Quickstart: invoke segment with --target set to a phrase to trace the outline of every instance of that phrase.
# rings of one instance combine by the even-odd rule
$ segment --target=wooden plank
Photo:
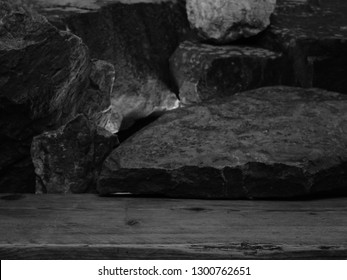
[[[347,259],[347,198],[309,201],[244,201],[188,200],[117,197],[101,197],[94,195],[31,195],[17,196],[0,195],[0,259],[52,259],[137,259],[174,259],[178,258],[195,259],[254,259],[270,258],[281,259],[302,258]]]
[[[242,245],[238,244],[220,245],[182,245],[180,244],[168,246],[161,244],[157,244],[152,246],[130,245],[76,245],[71,244],[62,246],[56,245],[47,245],[41,246],[37,245],[23,246],[0,246],[0,255],[2,260],[21,259],[82,259],[86,260],[105,259],[123,260],[132,259],[158,259],[162,260],[169,259],[238,259],[257,259],[330,259],[346,259],[347,253],[347,248],[342,246],[338,247],[323,248],[312,246],[283,246],[276,249],[269,249],[270,245],[252,244]]]

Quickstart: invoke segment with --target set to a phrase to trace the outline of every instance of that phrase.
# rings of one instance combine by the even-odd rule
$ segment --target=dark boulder
[[[0,144],[1,155],[0,166],[0,192],[34,192],[35,180],[34,169],[30,159],[30,146],[33,137],[47,130],[56,129],[73,118],[79,113],[83,113],[92,119],[100,111],[106,110],[110,105],[109,93],[102,95],[103,89],[96,88],[93,92],[87,90],[96,76],[90,73],[95,68],[90,61],[88,49],[80,38],[68,32],[60,31],[53,26],[42,16],[24,7],[15,5],[10,1],[1,0],[0,5]],[[97,95],[96,104],[91,101]]]
[[[278,0],[276,11],[272,19],[272,24],[264,35],[260,37],[260,45],[269,49],[282,52],[286,54],[291,62],[288,65],[295,74],[295,78],[294,85],[304,87],[317,87],[329,90],[343,93],[347,93],[347,81],[346,77],[347,69],[347,2],[342,0],[322,0],[318,1],[310,0],[301,1],[289,0]]]
[[[322,195],[347,195],[347,96],[318,89],[307,89],[284,87],[269,87],[254,90],[176,110],[165,115],[121,144],[105,161],[98,183],[98,191],[102,194],[125,192],[141,195],[159,195],[171,197],[228,199],[241,198],[285,198],[310,197]]]
[[[286,84],[291,82],[291,75],[287,70],[287,61],[281,54],[264,49],[245,46],[215,46],[186,41],[180,45],[171,58],[170,61],[171,70],[179,90],[180,101],[186,104],[207,100],[217,96],[230,95],[242,91],[265,86]]]
[[[113,119],[114,130],[125,129],[131,126],[135,120],[144,118],[154,113],[160,113],[177,107],[178,103],[170,73],[168,60],[179,44],[185,37],[189,36],[190,30],[187,18],[184,1],[127,1],[127,4],[123,1],[73,1],[69,7],[61,5],[59,0],[48,3],[41,3],[36,7],[60,28],[68,29],[83,39],[84,43],[89,47],[92,57],[108,61],[114,64],[116,76],[113,92],[111,99],[112,105],[110,114]]]
[[[116,136],[102,128],[96,127],[91,123],[83,115],[79,115],[73,120],[68,123],[57,130],[43,133],[33,139],[31,150],[32,159],[35,167],[36,179],[36,193],[78,193],[91,192],[95,191],[95,180],[99,173],[101,165],[106,157],[118,144],[118,140]]]

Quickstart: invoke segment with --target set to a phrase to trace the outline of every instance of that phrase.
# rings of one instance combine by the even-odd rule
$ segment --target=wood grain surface
[[[347,198],[306,201],[237,201],[207,200],[182,200],[155,198],[101,197],[94,195],[11,195],[1,194],[0,199],[0,259],[7,259],[347,259]]]

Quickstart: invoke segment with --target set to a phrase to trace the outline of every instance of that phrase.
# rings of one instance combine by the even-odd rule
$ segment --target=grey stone
[[[30,145],[33,136],[39,134],[48,127],[59,126],[71,117],[78,109],[80,97],[79,91],[87,84],[85,83],[89,71],[88,50],[79,38],[67,32],[60,32],[55,28],[43,17],[23,7],[14,5],[11,1],[0,1],[0,144],[2,157],[0,164],[0,192],[33,192],[35,180],[33,167],[30,160]]]
[[[96,127],[91,123],[83,115],[79,115],[73,120],[68,123],[57,130],[44,133],[34,138],[31,147],[31,153],[36,175],[36,193],[82,193],[95,191],[95,182],[102,164],[107,155],[115,148],[118,143],[117,137],[109,132],[100,127]]]
[[[219,43],[228,43],[237,39],[250,37],[258,34],[270,25],[270,16],[273,12],[276,4],[276,0],[191,0],[187,0],[187,10],[188,18],[192,27],[197,29],[202,38],[210,40]]]
[[[111,98],[112,105],[104,121],[107,122],[107,118],[113,119],[111,126],[114,132],[128,128],[137,120],[153,114],[158,114],[178,107],[179,102],[174,92],[170,74],[168,60],[182,39],[187,36],[190,30],[183,1],[158,1],[154,0],[146,1],[73,1],[67,6],[59,0],[48,1],[36,1],[35,7],[50,19],[50,21],[60,28],[70,30],[80,37],[90,49],[92,57],[110,62],[114,65],[116,77]]]
[[[347,96],[318,89],[306,89],[286,87],[267,87],[241,93],[225,98],[218,99],[198,105],[178,109],[167,114],[123,143],[105,160],[98,183],[98,191],[102,194],[125,192],[141,195],[159,195],[171,197],[228,199],[241,198],[283,199],[324,195],[347,195]]]
[[[324,0],[320,1],[306,0],[299,1],[293,0],[278,0],[277,6],[270,26],[263,36],[259,38],[260,42],[259,45],[268,49],[284,53],[289,59],[288,68],[290,68],[294,75],[294,80],[293,85],[304,87],[317,87],[329,90],[343,93],[347,93],[347,79],[345,79],[347,71],[347,2],[339,0]]]
[[[83,99],[83,103],[79,112],[85,115],[97,125],[104,128],[112,133],[116,133],[118,131],[117,128],[120,120],[114,118],[115,110],[110,115],[111,109],[111,94],[113,89],[115,77],[115,70],[113,64],[105,61],[99,60],[92,60],[91,69],[89,76],[89,83],[87,88]]]
[[[242,91],[265,86],[285,84],[290,83],[291,75],[287,73],[287,61],[282,54],[264,49],[246,46],[215,46],[193,42],[186,41],[180,45],[171,58],[170,63],[172,73],[179,91],[179,96],[182,103],[187,104],[204,101],[215,97],[229,95]]]
[[[26,7],[13,4],[13,1],[1,0],[0,5],[0,155],[0,192],[34,192],[35,184],[34,168],[30,158],[30,147],[33,137],[45,131],[55,129],[74,118],[77,114],[82,113],[91,119],[110,107],[110,94],[107,89],[107,79],[98,81],[95,68],[99,62],[91,63],[88,49],[80,38],[67,31],[59,31],[42,16]]]

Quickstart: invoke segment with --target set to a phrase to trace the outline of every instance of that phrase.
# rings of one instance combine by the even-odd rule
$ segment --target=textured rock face
[[[264,30],[270,23],[270,16],[273,12],[276,4],[276,0],[187,0],[187,8],[188,18],[191,24],[191,26],[198,30],[200,34],[204,39],[208,39],[220,43],[227,43],[241,38],[254,36]]]
[[[79,38],[67,32],[59,32],[43,17],[18,6],[12,6],[6,2],[2,1],[0,50],[1,54],[1,79],[0,84],[1,92],[0,98],[5,99],[17,106],[31,106],[31,118],[42,118],[54,114],[53,122],[57,122],[58,118],[62,122],[70,118],[72,110],[66,110],[65,106],[78,108],[80,98],[79,91],[89,74],[89,56],[87,48]]]
[[[343,93],[347,93],[347,79],[345,79],[347,68],[347,2],[340,0],[325,0],[321,1],[307,0],[300,1],[290,0],[278,0],[277,5],[271,25],[262,38],[260,45],[269,49],[283,52],[290,60],[289,66],[296,75],[295,78],[295,85],[305,87],[317,87],[329,90]]]
[[[112,114],[110,114],[111,110],[111,95],[113,88],[115,77],[115,72],[113,64],[104,61],[98,60],[93,60],[91,66],[91,70],[89,76],[89,82],[83,101],[80,112],[89,117],[93,122],[99,126],[104,128],[110,132],[114,134],[117,130],[115,128],[120,120],[114,119]]]
[[[36,174],[36,193],[82,193],[88,191],[93,191],[94,184],[102,163],[105,158],[118,143],[117,137],[102,128],[97,128],[90,123],[86,118],[81,115],[76,118],[62,127],[55,131],[46,132],[34,138],[32,143],[31,152]]]
[[[285,59],[281,54],[263,49],[244,46],[214,46],[186,41],[180,45],[173,55],[170,60],[170,66],[178,88],[179,88],[179,96],[182,103],[187,104],[203,101],[214,97],[233,94],[242,91],[264,86],[277,85],[290,83],[291,74],[287,70],[287,64]]]
[[[347,96],[317,89],[305,89],[285,87],[269,87],[241,93],[230,97],[207,102],[202,105],[186,107],[169,113],[125,142],[106,159],[98,183],[98,189],[101,194],[120,192],[128,192],[136,194],[158,194],[172,197],[217,198],[287,198],[313,196],[323,194],[347,194]]]
[[[94,70],[98,63],[91,65],[88,50],[80,38],[68,32],[59,31],[54,27],[43,17],[25,8],[12,4],[12,1],[0,1],[0,144],[0,152],[1,156],[0,165],[0,192],[33,192],[35,184],[34,168],[30,158],[30,147],[33,136],[40,134],[44,131],[57,128],[71,119],[79,113],[83,113],[92,118],[101,111],[107,109],[110,105],[110,97],[104,92],[105,88],[100,88],[93,83],[97,75]]]
[[[114,65],[116,77],[111,99],[112,105],[109,115],[113,120],[114,131],[129,127],[136,120],[152,114],[176,108],[179,102],[176,96],[173,92],[168,60],[180,42],[182,37],[187,36],[189,29],[185,8],[181,1],[94,1],[96,5],[108,4],[103,7],[94,7],[92,12],[85,12],[92,7],[86,2],[79,2],[77,11],[68,8],[55,10],[59,1],[51,1],[50,7],[46,2],[40,11],[48,15],[50,19],[63,29],[68,28],[77,35],[82,38],[86,45],[90,48],[92,57],[108,61]],[[84,13],[80,13],[84,6],[86,5]]]

